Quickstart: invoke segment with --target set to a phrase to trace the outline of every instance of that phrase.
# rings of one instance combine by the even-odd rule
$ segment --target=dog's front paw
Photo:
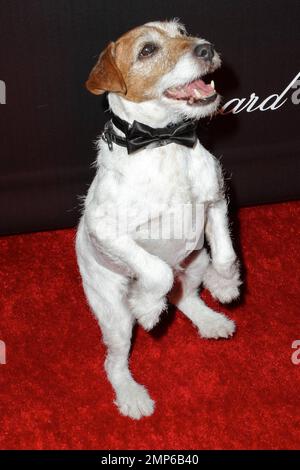
[[[227,260],[221,260],[223,261],[212,259],[212,264],[216,272],[222,277],[226,279],[231,279],[237,274],[235,273],[239,273],[239,263],[236,257],[233,257]]]
[[[135,284],[137,289],[145,290],[151,292],[158,298],[165,297],[172,287],[174,280],[174,276],[172,268],[168,264],[156,257],[152,256],[148,261],[146,266],[143,270],[138,276],[136,284]]]
[[[141,326],[147,331],[150,331],[158,322],[160,318],[161,313],[167,308],[167,303],[166,298],[161,298],[161,299],[152,301],[152,307],[150,307],[146,312],[145,308],[143,314],[138,317],[138,321]]]
[[[238,268],[234,271],[231,277],[229,278],[223,276],[210,264],[207,269],[204,276],[203,283],[205,287],[209,290],[214,298],[218,300],[222,303],[229,303],[235,300],[239,297],[239,288],[242,283],[240,277]]]
[[[143,328],[148,331],[152,329],[157,323],[162,312],[167,306],[166,296],[172,287],[174,278],[172,269],[167,264],[156,257],[153,257],[148,260],[147,268],[131,285],[128,296],[129,308]]]
[[[166,297],[158,298],[152,294],[142,289],[135,289],[133,288],[128,298],[129,302],[130,309],[140,324],[145,330],[149,331],[158,323],[161,313],[165,310],[167,306]]]

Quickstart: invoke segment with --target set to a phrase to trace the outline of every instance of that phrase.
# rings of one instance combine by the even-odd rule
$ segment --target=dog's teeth
[[[211,80],[210,86],[214,89],[215,89],[215,85],[214,80]]]
[[[196,98],[201,99],[202,97],[200,93],[197,89],[194,89],[194,96],[195,94]]]
[[[190,97],[188,101],[189,104],[193,104],[194,102],[194,98],[192,97]]]

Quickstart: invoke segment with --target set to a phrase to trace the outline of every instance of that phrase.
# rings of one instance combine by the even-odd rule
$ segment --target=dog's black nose
[[[205,44],[200,44],[196,46],[194,50],[194,54],[198,57],[203,59],[207,61],[211,61],[214,55],[214,50],[212,45],[208,43],[203,43]]]

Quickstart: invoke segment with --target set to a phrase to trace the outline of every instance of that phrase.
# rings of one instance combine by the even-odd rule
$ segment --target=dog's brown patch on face
[[[151,99],[155,97],[154,88],[160,78],[171,70],[175,66],[181,55],[191,49],[191,45],[195,42],[191,38],[185,37],[171,37],[161,29],[152,27],[148,27],[156,32],[160,39],[152,42],[157,43],[159,50],[152,56],[138,59],[134,45],[136,41],[135,34],[128,34],[127,37],[123,37],[116,43],[117,49],[116,63],[121,72],[127,87],[126,99],[137,102]],[[139,41],[142,45],[144,41]]]
[[[87,82],[87,86],[90,91],[96,94],[100,94],[106,91],[112,91],[120,94],[130,101],[139,102],[155,98],[155,86],[161,77],[170,71],[174,67],[181,56],[192,48],[195,43],[195,38],[177,35],[173,37],[165,30],[157,26],[146,26],[137,27],[121,36],[116,42],[109,45],[110,49],[109,54],[107,54],[107,49],[101,54],[97,63],[93,69]],[[157,51],[150,57],[139,58],[139,53],[145,43],[155,43],[158,47]]]

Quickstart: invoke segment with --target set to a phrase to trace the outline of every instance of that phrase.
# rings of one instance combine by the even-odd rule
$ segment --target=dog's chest
[[[193,200],[189,168],[190,164],[190,150],[181,146],[172,144],[152,150],[146,150],[134,159],[127,169],[126,174],[126,179],[138,192],[136,195],[141,205],[154,206],[161,204],[173,205],[180,203],[191,203]]]
[[[134,167],[133,173],[129,177],[137,191],[138,202],[133,203],[134,207],[137,203],[140,209],[140,216],[137,224],[132,234],[136,241],[148,251],[160,257],[173,266],[177,266],[196,245],[198,235],[200,239],[203,226],[203,206],[197,209],[192,189],[192,182],[190,178],[190,159],[193,158],[189,149],[180,147],[176,145],[171,145],[159,149],[151,155],[153,159],[149,160],[149,155],[145,155],[145,161],[141,158]],[[196,227],[200,219],[200,226]]]
[[[110,219],[116,214],[122,214],[122,221],[126,216],[126,227],[132,237],[149,252],[158,256],[172,266],[178,266],[183,259],[197,246],[202,246],[206,202],[212,197],[215,178],[215,173],[212,169],[212,165],[207,164],[208,158],[201,148],[191,149],[174,144],[170,144],[156,149],[146,149],[135,154],[127,155],[123,148],[114,146],[114,155],[104,146],[102,155],[103,167],[89,191],[86,202],[86,211],[93,211],[92,218],[98,217],[98,210],[104,207],[113,205],[114,210],[109,212]]]

